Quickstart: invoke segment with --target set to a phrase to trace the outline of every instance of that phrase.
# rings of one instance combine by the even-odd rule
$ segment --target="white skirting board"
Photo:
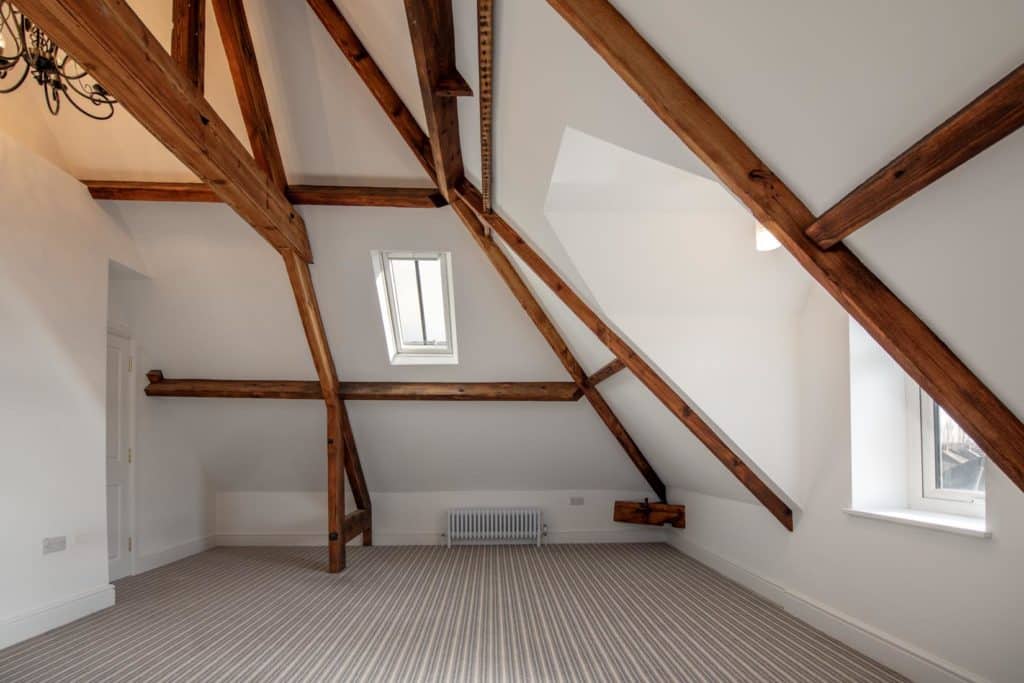
[[[769,600],[796,617],[914,681],[933,683],[962,683],[966,682],[987,683],[985,679],[882,631],[811,598],[752,572],[715,553],[685,539],[682,532],[671,534],[669,543],[685,554]]]
[[[115,601],[115,587],[110,584],[103,584],[92,589],[7,618],[0,622],[0,649],[10,646],[114,605]]]

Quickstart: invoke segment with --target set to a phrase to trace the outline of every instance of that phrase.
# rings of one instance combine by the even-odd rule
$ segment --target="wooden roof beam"
[[[437,184],[432,151],[429,140],[399,96],[370,55],[333,0],[307,0],[308,4],[317,16],[342,53],[373,95],[432,180]]]
[[[465,179],[457,189],[457,200],[452,207],[457,207],[460,200],[470,207],[508,246],[606,346],[711,452],[787,529],[793,530],[792,512],[788,505],[751,470],[716,431],[623,339],[607,325],[523,238],[519,233],[496,212],[484,213],[480,191]]]
[[[511,262],[486,230],[474,211],[461,199],[453,197],[452,207],[480,246],[510,290],[563,365],[575,384],[588,400],[601,419],[661,501],[666,500],[667,492],[665,485],[599,391],[589,381],[582,367],[553,323],[520,276]]]
[[[806,229],[806,234],[823,249],[830,248],[855,231],[1015,131],[1024,124],[1024,65],[1020,65],[996,84],[919,141],[867,180],[827,211]]]
[[[582,395],[574,383],[561,381],[544,382],[363,382],[343,381],[339,383],[339,397],[343,400],[455,401],[552,401],[571,402],[579,399]],[[158,369],[147,373],[150,382],[145,390],[146,396],[159,397],[241,398],[267,399],[323,400],[319,384],[315,381],[263,380],[166,379]]]
[[[262,81],[242,0],[212,0],[235,90],[255,160],[283,192],[287,186],[287,180],[264,88]]]
[[[205,16],[206,4],[205,0],[173,0],[172,9],[172,22],[171,55],[187,78],[201,93],[204,89],[205,43]]]
[[[285,196],[295,205],[359,206],[409,208],[433,208],[446,206],[447,202],[435,187],[416,188],[315,185],[289,185],[285,191]],[[88,179],[80,181],[87,187],[93,199],[129,201],[207,202],[221,202],[220,197],[207,185],[203,183],[93,180]]]
[[[404,0],[425,112],[437,186],[450,202],[449,192],[464,176],[459,130],[457,103],[455,99],[438,93],[438,84],[457,71],[455,63],[454,31],[452,13],[452,0]]]
[[[1024,490],[1024,425],[938,337],[843,244],[825,252],[804,233],[816,220],[806,206],[606,0],[547,0],[645,102],[785,246],[796,259],[952,418],[974,439],[1017,486]]]
[[[282,192],[257,164],[170,55],[123,0],[25,0],[18,3],[20,9],[88,70],[139,122],[278,250],[293,250],[307,263],[312,257],[304,223]]]
[[[478,42],[479,108],[481,156],[481,189],[484,209],[486,213],[492,211],[491,193],[493,165],[492,158],[493,84],[493,23],[494,19],[493,0],[477,0]]]
[[[370,510],[370,503],[353,437],[344,433],[351,430],[344,404],[339,398],[337,373],[323,324],[309,266],[292,251],[285,250],[282,254],[319,381],[320,396],[324,400],[327,416],[328,543],[329,573],[341,572],[346,566],[344,534],[344,521],[345,511],[343,472],[348,472],[357,507]]]

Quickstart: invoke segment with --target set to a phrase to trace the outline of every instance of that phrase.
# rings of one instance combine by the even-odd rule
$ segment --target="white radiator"
[[[543,533],[542,515],[540,508],[459,508],[448,510],[447,539],[448,546],[459,543],[495,545],[500,544],[535,543],[539,548]]]

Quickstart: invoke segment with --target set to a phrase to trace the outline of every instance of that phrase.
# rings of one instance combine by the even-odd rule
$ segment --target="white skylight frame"
[[[433,251],[423,252],[388,250],[373,250],[371,254],[389,361],[392,365],[450,365],[458,363],[458,354],[452,272],[450,252]],[[415,259],[435,259],[439,262],[444,310],[446,344],[426,345],[410,345],[403,342],[399,309],[391,264],[391,260],[411,260]],[[417,294],[422,303],[422,289]]]

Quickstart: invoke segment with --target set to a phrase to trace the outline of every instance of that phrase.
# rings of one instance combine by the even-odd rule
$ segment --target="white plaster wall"
[[[617,523],[611,520],[614,500],[636,500],[648,495],[641,490],[483,490],[474,491],[372,492],[374,525],[374,545],[429,545],[445,543],[446,510],[457,507],[529,506],[541,508],[547,531],[544,543],[616,542],[665,542],[664,529]],[[326,545],[326,492],[269,492],[233,491],[218,493],[216,497],[216,542],[223,545],[248,545],[256,543]],[[570,498],[582,497],[583,505],[570,505]]]
[[[672,488],[670,497],[687,505],[687,530],[669,532],[672,544],[761,591],[811,622],[918,680],[966,680],[1017,681],[1024,662],[1017,636],[1024,627],[1016,581],[1024,559],[1024,531],[1019,522],[1024,514],[1024,496],[995,466],[987,467],[987,513],[992,539],[981,539],[850,516],[841,511],[851,500],[849,344],[847,316],[825,293],[815,290],[809,299],[801,325],[801,475],[806,496],[794,533],[787,532],[759,506]]]
[[[106,523],[105,410],[108,263],[111,259],[138,270],[145,270],[129,235],[97,207],[81,184],[4,134],[0,134],[0,205],[4,206],[0,226],[0,394],[0,646],[31,634],[34,616],[95,594],[114,598],[108,583]],[[42,538],[66,535],[68,546],[65,551],[42,556]]]
[[[209,546],[214,517],[212,487],[202,462],[195,451],[175,447],[174,429],[168,430],[166,421],[158,406],[146,398],[144,390],[148,381],[145,374],[152,354],[151,338],[131,304],[133,293],[148,286],[148,278],[113,278],[110,284],[109,307],[110,322],[131,336],[133,346],[134,368],[131,376],[136,435],[133,454],[135,510],[133,534],[136,572],[146,571]]]

